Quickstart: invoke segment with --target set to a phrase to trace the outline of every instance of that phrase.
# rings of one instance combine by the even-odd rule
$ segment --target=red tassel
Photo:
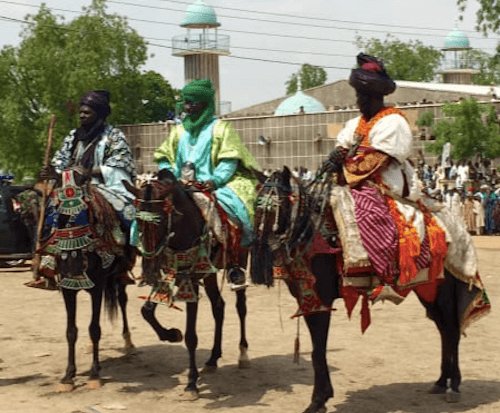
[[[361,315],[361,328],[363,334],[369,326],[371,322],[371,318],[367,295],[363,294],[362,302]]]

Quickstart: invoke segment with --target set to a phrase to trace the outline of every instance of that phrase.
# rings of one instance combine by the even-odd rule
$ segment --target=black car
[[[35,235],[36,231],[33,225],[27,225],[22,217],[18,202],[16,198],[19,194],[29,188],[25,186],[11,185],[9,177],[1,176],[0,179],[0,266],[13,266],[21,264],[27,259],[31,259],[33,255],[35,243]]]

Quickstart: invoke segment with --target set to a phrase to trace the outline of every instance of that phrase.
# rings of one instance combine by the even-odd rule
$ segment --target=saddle
[[[205,220],[208,230],[213,236],[219,248],[215,249],[216,254],[212,258],[213,264],[220,269],[226,268],[228,263],[238,265],[239,263],[239,253],[241,249],[240,243],[241,241],[241,227],[233,220],[229,216],[220,205],[215,197],[211,192],[203,190],[199,187],[195,187],[196,190],[191,193],[193,199]]]

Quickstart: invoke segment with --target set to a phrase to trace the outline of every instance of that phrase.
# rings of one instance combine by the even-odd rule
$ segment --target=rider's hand
[[[208,180],[204,182],[203,183],[203,187],[206,191],[210,191],[211,192],[215,190],[216,189],[215,184],[212,180]]]
[[[57,173],[54,167],[50,165],[46,166],[43,166],[38,175],[39,180],[46,180],[53,179],[57,178]]]
[[[325,172],[338,172],[342,170],[342,166],[344,162],[345,157],[348,151],[348,149],[339,146],[332,150],[329,155],[327,159],[324,161],[321,169]]]

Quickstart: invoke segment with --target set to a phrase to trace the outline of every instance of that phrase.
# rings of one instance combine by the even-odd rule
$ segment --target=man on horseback
[[[129,250],[124,255],[130,258],[129,269],[133,264],[135,254],[128,244],[130,225],[135,216],[135,210],[132,204],[134,196],[126,190],[122,182],[124,180],[133,183],[136,177],[135,165],[130,148],[122,131],[108,124],[106,120],[111,112],[109,100],[109,92],[102,90],[94,90],[86,93],[80,100],[80,127],[71,131],[64,139],[61,147],[54,156],[50,165],[42,168],[39,177],[45,180],[52,179],[58,182],[74,178],[66,178],[64,171],[70,169],[77,171],[81,175],[89,176],[91,186],[96,189],[95,196],[111,206],[116,213],[119,220],[118,229],[121,234],[114,234],[117,243]],[[30,286],[54,288],[54,281],[43,270],[43,264],[36,279]],[[46,216],[43,238],[47,237],[51,230],[51,215],[56,210],[49,205]],[[112,221],[114,217],[100,217],[104,220]],[[100,211],[108,211],[104,205]]]
[[[256,161],[241,141],[239,136],[230,123],[215,118],[215,91],[209,79],[193,80],[183,88],[180,103],[185,114],[182,124],[173,128],[169,137],[155,152],[154,159],[158,163],[160,180],[162,175],[162,170],[167,169],[174,173],[176,177],[187,183],[202,182],[204,190],[213,192],[218,203],[231,219],[237,224],[241,231],[240,251],[228,251],[229,266],[228,277],[233,290],[246,287],[245,274],[241,267],[246,267],[246,248],[251,242],[254,207],[253,205],[256,197],[256,181],[252,171],[260,169]]]
[[[333,198],[337,204],[336,212],[342,210],[345,216],[335,216],[339,229],[343,250],[351,252],[344,254],[344,266],[347,276],[350,270],[359,278],[361,274],[366,274],[367,295],[374,301],[383,298],[400,302],[414,287],[421,298],[433,301],[438,283],[443,277],[444,263],[454,276],[483,290],[482,284],[477,273],[477,260],[471,239],[465,228],[448,212],[423,195],[420,183],[409,159],[412,149],[412,133],[404,114],[398,108],[384,106],[384,96],[393,92],[397,86],[387,73],[382,61],[362,53],[357,56],[358,68],[352,70],[349,83],[356,90],[357,102],[361,115],[347,122],[337,138],[337,145],[323,165],[323,170],[338,172],[339,182],[347,185],[337,187]],[[352,258],[355,240],[359,240],[363,248],[356,259]],[[482,300],[486,298],[478,294],[476,311],[489,308]],[[350,215],[356,224],[356,228],[348,227],[345,215]]]

